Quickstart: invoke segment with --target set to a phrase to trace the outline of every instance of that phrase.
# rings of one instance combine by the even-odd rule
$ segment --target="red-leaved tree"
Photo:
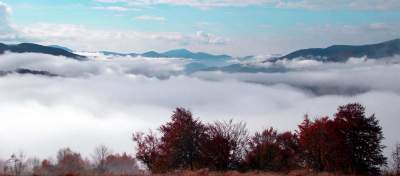
[[[145,134],[141,132],[137,132],[133,134],[133,140],[136,144],[136,158],[144,163],[147,167],[147,168],[153,172],[161,172],[165,170],[166,170],[165,156],[162,156],[161,145],[160,139],[156,136],[156,134],[151,131],[147,134]]]
[[[298,162],[296,154],[298,150],[298,144],[296,135],[289,132],[287,132],[280,134],[273,128],[268,128],[270,129],[266,129],[260,133],[258,132],[250,139],[249,146],[249,151],[246,157],[246,162],[249,168],[250,169],[272,171],[276,171],[289,170],[297,167]]]
[[[379,175],[380,167],[386,164],[386,159],[382,153],[384,147],[381,143],[383,139],[382,129],[379,124],[374,115],[367,117],[365,114],[365,108],[360,104],[354,103],[339,107],[334,119],[329,119],[328,117],[317,119],[311,122],[307,117],[299,127],[299,142],[302,152],[303,158],[307,166],[313,169],[321,171],[335,171],[359,174],[368,175]]]
[[[245,123],[235,123],[231,120],[227,122],[218,121],[208,125],[207,132],[208,138],[202,147],[205,160],[207,161],[207,165],[209,169],[216,170],[233,170],[241,168],[242,161],[246,151],[246,147],[248,142],[248,134]]]
[[[169,168],[180,169],[192,169],[199,168],[203,167],[204,163],[203,156],[201,148],[207,138],[206,127],[200,120],[194,119],[191,112],[183,108],[177,108],[173,113],[171,117],[171,121],[160,127],[161,137],[161,149],[164,156],[167,162]]]

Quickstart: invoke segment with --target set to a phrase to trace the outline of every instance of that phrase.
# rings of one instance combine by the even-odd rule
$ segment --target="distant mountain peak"
[[[393,43],[400,44],[400,38],[398,38],[396,39],[390,40],[383,43]]]
[[[85,56],[78,55],[61,48],[45,46],[37,44],[31,43],[22,43],[13,45],[9,45],[3,44],[0,43],[0,54],[4,54],[6,51],[16,53],[36,53],[47,54],[57,56],[62,56],[75,59],[78,60],[85,60]]]
[[[186,49],[182,48],[180,49],[175,49],[167,51],[168,52],[176,52],[189,53],[194,53]]]
[[[343,62],[347,61],[350,57],[367,57],[373,59],[378,59],[387,57],[391,57],[396,55],[400,55],[400,39],[396,39],[378,43],[374,44],[360,45],[333,45],[329,47],[325,48],[316,48],[304,49],[298,50],[287,55],[277,59],[290,59],[301,58],[315,60],[331,62]]]
[[[73,50],[63,46],[57,45],[51,45],[47,46],[50,47],[62,49],[66,51],[71,52],[71,53],[74,52]]]

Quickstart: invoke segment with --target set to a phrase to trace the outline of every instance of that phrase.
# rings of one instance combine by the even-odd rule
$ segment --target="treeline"
[[[177,108],[173,113],[170,121],[160,126],[157,132],[151,131],[147,133],[137,132],[133,133],[133,140],[136,145],[136,157],[125,153],[114,153],[105,146],[100,146],[95,149],[91,159],[83,158],[80,153],[67,148],[58,151],[56,159],[26,159],[25,154],[14,154],[8,159],[0,162],[0,176],[111,176],[146,175],[151,172],[161,174],[187,170],[208,170],[218,172],[234,171],[241,172],[273,172],[288,173],[295,170],[310,170],[314,172],[330,172],[342,174],[363,175],[389,175],[389,172],[382,172],[383,168],[387,167],[387,160],[382,153],[383,147],[382,142],[383,138],[382,129],[374,115],[366,116],[364,107],[356,102],[339,107],[333,117],[322,117],[312,120],[306,116],[304,120],[295,131],[280,132],[271,127],[251,135],[243,122],[219,121],[212,123],[205,123],[194,117],[189,110],[182,108]],[[395,147],[392,156],[392,169],[390,175],[400,175],[400,144]]]
[[[116,153],[112,153],[111,149],[104,146],[98,146],[92,155],[92,159],[83,158],[80,153],[73,151],[68,148],[60,149],[55,160],[49,159],[40,160],[36,158],[26,158],[25,153],[13,154],[8,160],[1,162],[3,170],[0,172],[0,176],[121,176],[136,175],[144,173],[139,167],[137,161],[134,157],[124,153],[120,154]]]
[[[190,111],[183,108],[178,108],[174,111],[170,121],[159,128],[159,133],[151,132],[147,133],[137,132],[132,136],[137,145],[136,158],[144,163],[152,173],[163,173],[178,170],[193,170],[205,168],[216,171],[227,171],[231,170],[246,171],[252,170],[286,172],[297,169],[307,169],[348,174],[373,175],[381,175],[381,168],[387,164],[387,158],[381,153],[384,147],[382,143],[383,137],[382,129],[374,115],[366,116],[364,107],[357,103],[339,106],[335,115],[331,118],[323,117],[312,120],[306,117],[295,132],[279,132],[272,127],[249,136],[245,124],[231,121],[206,124],[194,117]]]

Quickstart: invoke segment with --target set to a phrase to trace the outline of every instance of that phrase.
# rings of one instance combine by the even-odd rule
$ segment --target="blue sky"
[[[49,44],[53,43],[84,50],[104,50],[127,51],[165,50],[177,48],[186,48],[198,51],[204,51],[237,55],[285,53],[297,49],[307,47],[323,47],[333,44],[359,44],[383,41],[399,37],[400,1],[394,0],[333,0],[328,2],[319,0],[251,0],[246,1],[232,0],[190,0],[184,1],[172,0],[31,0],[0,0],[13,11],[7,16],[9,25],[24,33],[18,36],[28,36],[27,41]],[[64,31],[77,31],[70,28],[77,28],[91,34],[96,33],[100,41],[93,39],[80,41],[80,37],[69,33],[68,41],[61,36]],[[111,38],[116,33],[126,35],[133,33],[144,39],[131,39],[127,37],[121,38],[130,41],[120,42],[120,38]],[[47,34],[44,29],[51,33],[61,29],[57,32],[58,36]]]

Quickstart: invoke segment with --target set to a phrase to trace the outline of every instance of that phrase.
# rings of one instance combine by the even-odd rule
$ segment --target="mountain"
[[[167,56],[162,54],[154,51],[151,51],[144,53],[139,56],[154,58],[165,58],[169,56]]]
[[[4,71],[0,70],[0,76],[5,76],[11,74],[29,75],[35,75],[51,77],[55,77],[59,76],[59,75],[51,73],[47,71],[43,71],[27,69],[23,68],[18,68],[18,69],[11,71]]]
[[[202,52],[200,52],[194,53],[188,50],[184,49],[177,49],[175,50],[171,50],[163,53],[161,54],[165,55],[169,57],[184,58],[189,58],[197,60],[200,59],[224,59],[231,58],[231,56],[225,55],[214,55]]]
[[[232,59],[232,57],[227,55],[215,55],[202,52],[197,52],[195,53],[185,49],[178,49],[174,50],[171,50],[160,54],[172,58],[181,58],[192,59],[194,64],[190,65],[189,71],[194,71],[201,68],[213,67],[217,67],[224,66],[228,65],[228,61]]]
[[[47,54],[57,56],[62,56],[78,60],[85,60],[85,56],[78,55],[60,48],[54,47],[44,46],[36,44],[28,43],[23,43],[15,45],[8,45],[0,43],[0,54],[4,54],[7,51],[15,53],[36,53]]]
[[[192,52],[188,50],[184,49],[174,49],[176,50],[171,50],[166,52],[160,53],[155,51],[151,51],[140,54],[132,53],[121,53],[105,51],[101,51],[102,54],[109,56],[131,56],[133,57],[140,56],[152,58],[176,58],[191,59],[193,62],[187,65],[186,68],[186,72],[190,73],[193,72],[211,67],[220,67],[229,65],[228,61],[232,59],[232,57],[228,55],[215,55],[207,53],[201,52]]]
[[[231,65],[230,65],[222,67],[212,67],[204,69],[198,70],[199,71],[220,71],[230,73],[276,73],[285,72],[289,70],[289,69],[286,68],[278,65],[273,65],[269,67],[265,67],[248,64],[233,64]]]
[[[65,50],[66,51],[73,53],[74,51],[73,50],[66,47],[65,47],[58,45],[50,45],[47,47],[51,47]]]
[[[374,44],[354,46],[355,45],[334,45],[327,48],[316,48],[304,49],[293,52],[285,56],[276,59],[291,59],[300,58],[331,62],[343,62],[347,61],[350,57],[366,57],[372,59],[377,59],[394,56],[395,55],[400,55],[400,39],[392,40],[380,43]]]
[[[115,52],[105,51],[101,51],[99,52],[107,56],[130,56],[134,57],[139,55],[140,54],[132,53],[121,53]]]

